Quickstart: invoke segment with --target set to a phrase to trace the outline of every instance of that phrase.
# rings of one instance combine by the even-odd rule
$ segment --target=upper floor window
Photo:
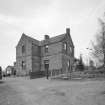
[[[72,55],[72,47],[70,45],[69,49],[70,47],[70,52]]]
[[[65,41],[64,46],[64,50],[67,51],[67,43]]]
[[[68,68],[70,68],[70,59],[68,62]]]
[[[46,45],[45,48],[45,53],[48,53],[48,47],[50,46]]]
[[[26,46],[22,45],[22,53],[25,53],[25,47]]]

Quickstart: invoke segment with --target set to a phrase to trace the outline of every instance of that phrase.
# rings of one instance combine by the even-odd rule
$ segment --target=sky
[[[90,44],[91,40],[93,40],[96,33],[99,27],[98,18],[102,17],[104,12],[105,12],[105,0],[0,0],[0,50],[0,64],[4,70],[8,65],[13,65],[13,62],[16,61],[16,46],[23,32],[24,33],[32,37],[39,40],[43,40],[45,34],[49,35],[50,37],[55,36],[62,34],[66,32],[66,28],[70,28],[70,30],[71,36],[75,46],[75,57],[79,57],[80,54],[83,54],[83,58],[87,58],[89,55],[89,51],[87,51],[86,47],[91,47]]]

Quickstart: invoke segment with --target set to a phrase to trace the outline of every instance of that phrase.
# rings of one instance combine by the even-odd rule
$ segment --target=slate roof
[[[21,39],[20,39],[21,41],[22,37],[25,37],[26,38],[34,44],[38,45],[39,46],[44,46],[45,44],[49,44],[58,42],[62,40],[63,40],[66,35],[66,33],[52,37],[51,37],[45,41],[46,40],[39,41],[31,37],[26,35],[26,34],[23,33]],[[73,45],[72,38],[71,40],[71,41]],[[70,38],[71,38],[71,37],[70,36]],[[20,41],[19,40],[19,42],[20,42]],[[18,42],[18,44],[19,44],[19,43]]]
[[[67,34],[63,34],[49,38],[46,42],[45,40],[40,41],[40,46],[42,46],[46,44],[47,42],[49,44],[58,42],[62,40],[65,36]]]
[[[39,45],[39,41],[35,39],[24,34],[23,34],[28,40],[37,45]]]
[[[26,35],[26,34],[23,33],[16,47],[21,43],[21,39],[22,41],[24,37],[25,38],[29,40],[31,42],[39,46],[39,41],[31,37]]]

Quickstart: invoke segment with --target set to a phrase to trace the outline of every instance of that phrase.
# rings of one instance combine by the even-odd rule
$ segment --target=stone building
[[[10,75],[8,76],[13,75],[14,70],[14,66],[7,66],[6,69],[6,75]]]
[[[74,45],[72,39],[70,35],[70,30],[68,27],[66,30],[66,33],[53,37],[50,38],[48,35],[45,35],[45,39],[41,41],[39,41],[26,35],[23,33],[16,47],[16,61],[17,75],[25,75],[29,74],[30,70],[32,72],[42,71],[46,71],[47,68],[50,71],[59,71],[61,73],[66,73],[71,71],[74,60]]]

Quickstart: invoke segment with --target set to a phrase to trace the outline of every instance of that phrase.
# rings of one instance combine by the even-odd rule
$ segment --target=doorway
[[[49,78],[49,60],[45,60],[44,63],[45,70],[45,74],[47,79]]]

